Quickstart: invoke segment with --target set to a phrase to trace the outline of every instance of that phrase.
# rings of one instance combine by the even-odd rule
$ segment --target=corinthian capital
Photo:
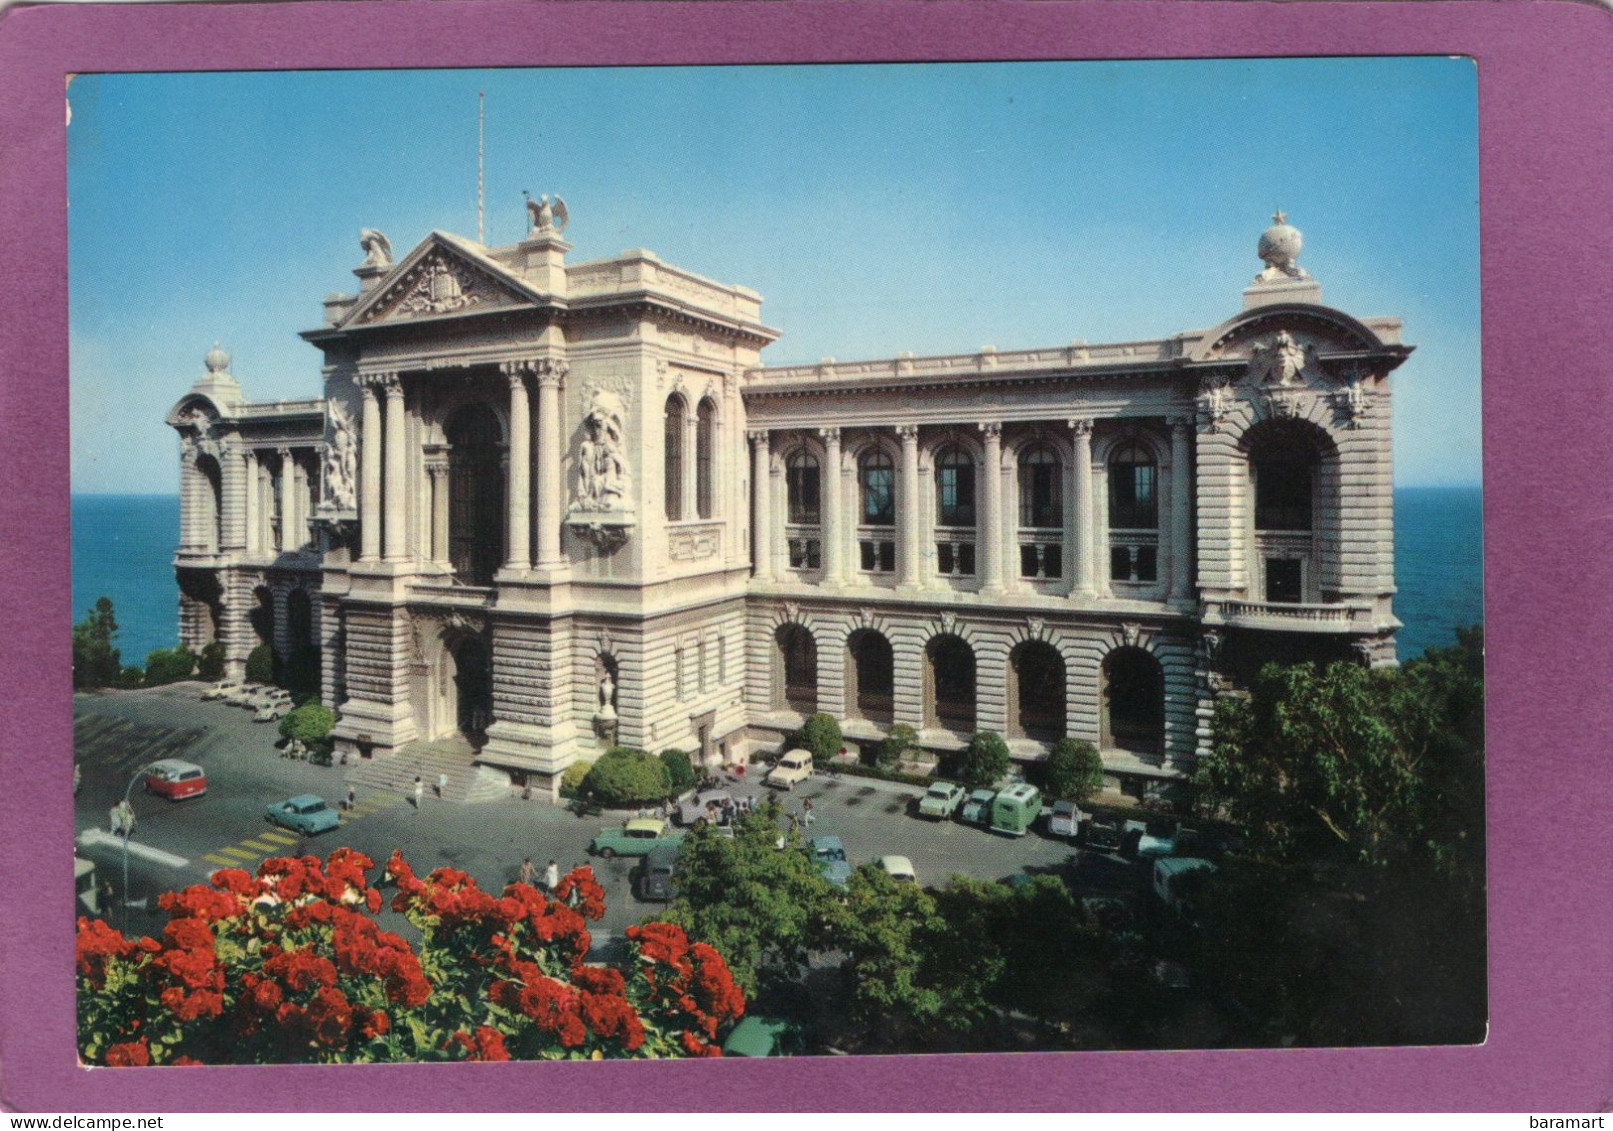
[[[984,422],[977,425],[984,438],[988,441],[1000,440],[1002,426],[1000,422]]]
[[[896,426],[895,431],[896,435],[905,441],[912,441],[916,442],[919,430],[917,425],[910,424]]]
[[[564,359],[551,357],[536,359],[531,366],[541,387],[560,387],[569,373],[569,362]]]
[[[1089,418],[1074,418],[1067,421],[1068,426],[1075,437],[1090,437],[1093,431],[1093,421]]]
[[[817,429],[817,437],[826,444],[839,444],[841,437],[841,429],[838,427],[825,427]]]
[[[753,447],[764,447],[769,444],[771,433],[769,429],[748,429],[747,436]]]

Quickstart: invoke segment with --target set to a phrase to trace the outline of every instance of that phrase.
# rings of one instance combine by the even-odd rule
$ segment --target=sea
[[[116,642],[125,664],[144,664],[148,652],[177,644],[178,594],[172,563],[179,523],[178,496],[74,494],[71,499],[72,583],[73,621],[81,621],[100,596],[111,598],[119,630]],[[1396,593],[1393,610],[1405,626],[1397,635],[1398,654],[1403,660],[1420,654],[1428,647],[1454,644],[1454,628],[1482,621],[1482,495],[1480,487],[1404,487],[1395,490]]]

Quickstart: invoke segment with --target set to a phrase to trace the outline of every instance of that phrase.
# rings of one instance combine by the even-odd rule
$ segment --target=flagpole
[[[478,235],[478,243],[485,246],[484,217],[484,140],[485,112],[485,92],[479,92],[478,145],[478,187],[477,191]]]

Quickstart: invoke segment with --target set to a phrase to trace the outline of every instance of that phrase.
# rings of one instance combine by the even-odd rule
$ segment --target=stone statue
[[[563,231],[569,219],[566,206],[562,198],[556,194],[551,205],[549,196],[545,194],[535,201],[528,194],[524,194],[530,221],[529,235],[553,233],[557,234]]]
[[[616,686],[608,669],[602,675],[598,685],[598,692],[599,706],[595,717],[602,719],[614,719],[617,713],[615,706]]]
[[[1297,264],[1297,257],[1302,247],[1302,237],[1299,230],[1287,224],[1284,214],[1278,209],[1273,218],[1273,225],[1263,232],[1258,243],[1257,254],[1267,267],[1254,278],[1256,283],[1279,282],[1292,279],[1301,280],[1310,278],[1310,274]]]
[[[351,418],[339,401],[329,401],[331,439],[325,450],[322,479],[325,503],[339,511],[351,511],[356,509],[356,482],[358,438]]]
[[[362,267],[382,267],[392,265],[392,248],[386,236],[378,230],[366,228],[361,230],[360,238],[361,248],[367,253]]]
[[[584,420],[584,437],[579,452],[577,489],[574,500],[575,509],[590,511],[620,511],[629,509],[628,498],[631,488],[631,476],[626,457],[624,434],[625,407],[620,397],[609,391],[596,389],[588,412]]]

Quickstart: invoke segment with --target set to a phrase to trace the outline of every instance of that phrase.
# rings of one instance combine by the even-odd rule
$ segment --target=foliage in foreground
[[[635,1058],[721,1055],[717,1035],[744,1013],[745,1002],[717,951],[667,923],[628,928],[628,960],[619,968],[585,965],[591,941],[586,923],[604,915],[603,892],[588,867],[573,869],[550,897],[518,882],[494,897],[463,872],[441,867],[422,881],[395,852],[385,869],[398,888],[391,905],[423,933],[419,950],[376,924],[383,897],[365,878],[372,861],[343,847],[322,863],[314,856],[266,859],[255,878],[233,868],[216,872],[212,882],[160,897],[169,920],[159,939],[127,939],[100,920],[79,919],[76,950],[80,1056],[86,1064],[109,1065]]]

